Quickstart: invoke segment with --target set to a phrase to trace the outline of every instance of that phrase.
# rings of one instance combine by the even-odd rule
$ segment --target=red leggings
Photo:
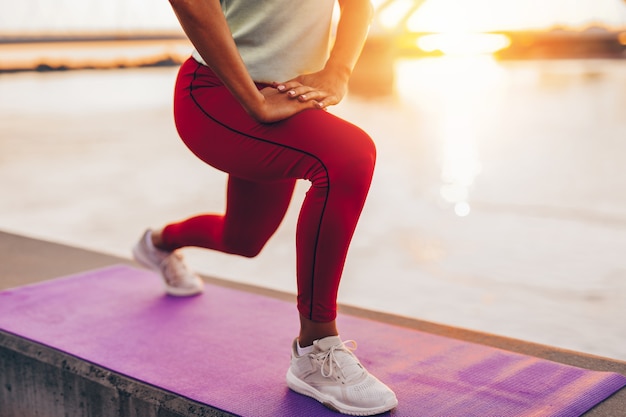
[[[166,226],[163,233],[164,244],[172,248],[196,246],[249,257],[256,256],[279,226],[288,208],[296,180],[305,179],[311,182],[300,211],[296,234],[298,309],[303,316],[316,322],[329,322],[336,318],[338,288],[349,245],[368,192],[374,168],[376,151],[371,138],[359,128],[325,111],[314,109],[303,111],[288,119],[272,124],[261,124],[251,118],[213,72],[190,58],[181,67],[175,88],[174,107],[175,122],[181,138],[194,154],[208,164],[228,174],[226,213],[200,215]]]

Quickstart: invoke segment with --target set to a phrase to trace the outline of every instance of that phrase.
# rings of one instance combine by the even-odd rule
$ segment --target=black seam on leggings
[[[193,79],[189,87],[190,96],[200,111],[209,118],[226,129],[238,134],[276,146],[281,147],[305,154],[319,161],[326,173],[328,183],[327,190],[317,230],[313,260],[311,282],[311,298],[309,311],[309,320],[313,320],[314,293],[315,281],[315,274],[317,258],[318,246],[321,232],[322,224],[330,192],[331,181],[329,172],[326,166],[320,158],[309,152],[290,146],[278,143],[262,138],[253,136],[239,131],[218,120],[209,114],[200,104],[193,95],[194,89],[203,87],[194,87],[193,83],[197,77],[197,72],[202,68],[202,64],[196,62],[197,66],[193,74]]]

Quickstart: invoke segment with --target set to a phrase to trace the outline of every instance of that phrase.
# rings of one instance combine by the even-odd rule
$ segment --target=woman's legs
[[[208,214],[196,216],[177,223],[170,224],[165,227],[162,234],[161,247],[168,250],[172,250],[186,246],[195,246],[248,257],[253,257],[258,254],[279,226],[290,203],[296,181],[292,179],[272,182],[255,182],[229,176],[227,187],[226,210],[224,214]]]
[[[225,215],[213,214],[201,215],[165,227],[163,233],[154,235],[155,244],[172,249],[192,245],[248,256],[255,256],[274,232],[285,214],[297,179],[307,179],[312,183],[301,208],[296,235],[298,306],[301,327],[298,339],[292,343],[291,361],[286,377],[287,386],[294,391],[311,397],[340,412],[355,415],[376,415],[397,406],[397,399],[390,389],[366,370],[338,335],[335,321],[337,292],[348,248],[368,191],[374,167],[375,149],[369,137],[358,128],[321,110],[305,111],[281,122],[269,125],[260,124],[251,119],[211,72],[193,61],[189,61],[181,68],[175,96],[175,116],[180,135],[192,152],[209,164],[229,174],[227,205]],[[140,250],[150,258],[149,265],[160,269],[164,279],[171,268],[174,283],[191,280],[176,251],[168,252],[158,251],[149,241],[150,231],[146,231]]]
[[[164,228],[164,243],[172,248],[193,245],[254,257],[275,230],[285,213],[295,180],[307,178],[312,184],[305,198],[298,221],[296,241],[298,293],[298,307],[302,320],[302,341],[306,344],[315,334],[322,338],[324,333],[336,333],[335,325],[337,292],[348,248],[367,195],[374,167],[375,149],[371,140],[362,130],[324,111],[318,110],[305,111],[281,122],[270,124],[259,124],[250,117],[208,69],[190,60],[181,69],[176,89],[175,113],[178,130],[185,143],[200,159],[229,174],[228,206],[225,215],[198,216]]]

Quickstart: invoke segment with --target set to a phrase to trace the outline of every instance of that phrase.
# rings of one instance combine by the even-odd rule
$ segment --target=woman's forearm
[[[370,0],[339,0],[341,12],[337,28],[337,32],[335,42],[329,58],[326,65],[326,68],[344,76],[349,77],[358,59],[368,34],[369,28],[373,15],[373,8]]]
[[[218,0],[170,0],[173,9],[181,25],[187,36],[204,60],[249,113],[253,114],[257,111],[264,99],[256,87],[245,66],[236,46]]]

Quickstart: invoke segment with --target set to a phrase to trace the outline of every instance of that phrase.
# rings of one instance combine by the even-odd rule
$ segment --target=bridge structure
[[[132,0],[85,1],[79,0],[26,0],[18,2],[7,0],[0,0],[0,42],[20,38],[53,37],[77,37],[103,35],[116,36],[142,36],[160,34],[182,34],[178,23],[168,1]],[[479,11],[497,20],[524,11],[531,26],[546,24],[554,13],[555,8],[564,10],[556,24],[562,25],[585,16],[592,20],[605,21],[610,25],[626,27],[626,0],[587,0],[572,7],[568,0],[553,0],[548,4],[515,0],[476,0],[469,2],[454,0],[371,0],[376,8],[377,14],[372,30],[375,35],[380,30],[406,33],[408,20],[427,2],[429,6],[448,7],[451,20],[472,21],[472,16],[465,16],[468,10]]]

